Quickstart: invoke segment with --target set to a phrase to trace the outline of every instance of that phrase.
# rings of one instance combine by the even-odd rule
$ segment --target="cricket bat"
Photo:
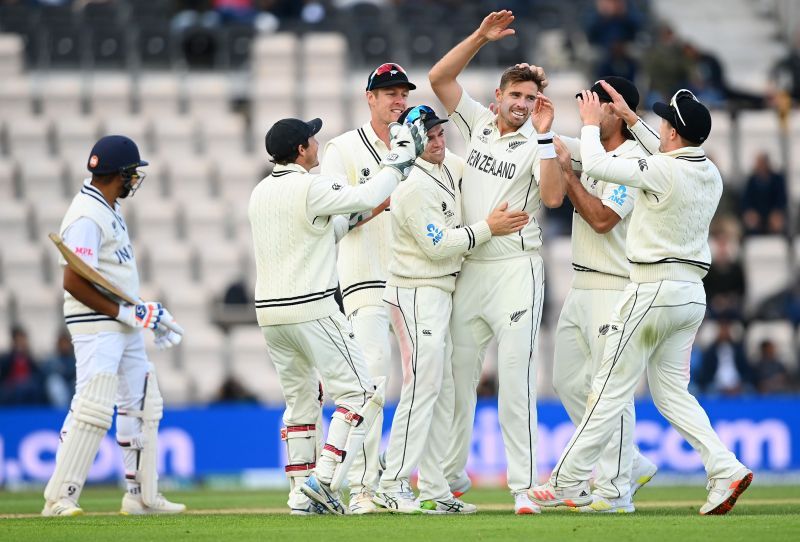
[[[132,305],[137,305],[143,301],[126,292],[120,287],[109,280],[96,270],[83,261],[69,246],[65,244],[60,236],[51,232],[48,236],[65,259],[68,265],[74,272],[94,285],[105,295],[116,302],[123,301]],[[166,327],[182,335],[183,330],[179,328],[174,328],[169,322],[162,322]]]

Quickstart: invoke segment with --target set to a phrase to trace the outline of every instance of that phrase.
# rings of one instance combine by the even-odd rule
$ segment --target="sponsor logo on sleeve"
[[[612,194],[609,198],[610,201],[618,205],[622,206],[627,198],[627,186],[621,185],[614,190]]]
[[[443,231],[432,223],[427,225],[427,236],[431,238],[434,246],[440,242],[443,235]]]

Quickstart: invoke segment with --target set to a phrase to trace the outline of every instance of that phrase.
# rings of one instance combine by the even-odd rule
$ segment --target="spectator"
[[[702,102],[712,107],[721,108],[726,107],[735,112],[741,109],[759,109],[764,108],[766,104],[763,96],[748,93],[734,89],[728,86],[725,80],[723,65],[716,56],[707,51],[701,51],[694,45],[690,43],[684,43],[684,53],[689,63],[689,73],[688,88],[693,91]]]
[[[223,299],[223,303],[227,306],[236,306],[249,305],[253,303],[253,300],[248,291],[244,278],[240,278],[229,285],[226,290]]]
[[[800,277],[797,277],[791,286],[769,297],[761,303],[754,313],[753,319],[760,320],[789,320],[794,327],[800,325]]]
[[[64,408],[69,406],[75,390],[76,368],[76,360],[70,336],[65,328],[58,335],[55,352],[52,357],[47,360],[44,366],[45,374],[45,389],[50,405]]]
[[[793,44],[788,55],[777,62],[771,70],[771,78],[774,93],[782,93],[788,95],[795,103],[800,102],[800,27],[795,32]]]
[[[703,352],[700,364],[694,377],[697,387],[701,393],[715,393],[730,396],[739,395],[751,388],[754,381],[754,377],[746,356],[745,350],[741,340],[735,338],[731,321],[722,318],[718,323],[718,331],[716,340]]]
[[[638,33],[645,28],[643,18],[637,10],[628,5],[627,0],[596,0],[594,10],[590,13],[585,26],[588,42],[604,51],[608,51],[614,43],[620,42],[625,44],[632,42],[636,39]]]
[[[632,81],[635,81],[638,71],[638,61],[629,54],[627,44],[621,41],[617,41],[612,43],[609,49],[601,59],[596,68],[595,78],[600,79],[609,76],[613,76],[622,77]]]
[[[27,332],[21,327],[16,326],[11,328],[12,345],[11,350],[0,357],[0,405],[32,405],[43,404],[45,400],[43,389],[41,371],[30,352]]]
[[[782,173],[774,171],[770,163],[769,155],[765,152],[761,152],[757,157],[753,172],[748,179],[744,190],[742,204],[743,218],[746,234],[785,234],[787,225],[787,202],[786,179]]]
[[[658,30],[656,40],[645,53],[642,65],[649,81],[649,91],[646,105],[648,109],[657,101],[668,102],[673,93],[679,89],[688,85],[690,62],[684,53],[683,46],[669,25],[662,25]]]
[[[257,398],[248,390],[232,375],[228,375],[222,384],[218,393],[214,401],[219,402],[254,404],[258,402]]]
[[[704,287],[706,292],[708,314],[711,319],[723,318],[741,319],[743,314],[743,307],[746,281],[743,266],[738,256],[739,251],[738,238],[726,231],[720,229],[712,234],[709,241],[712,253],[712,262],[708,273],[703,280]]]
[[[755,381],[757,390],[761,394],[769,394],[785,392],[789,391],[791,387],[789,373],[785,365],[778,357],[775,345],[772,341],[767,339],[762,341],[759,346],[760,355],[755,367]]]

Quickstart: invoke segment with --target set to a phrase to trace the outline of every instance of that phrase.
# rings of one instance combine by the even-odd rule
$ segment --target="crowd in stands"
[[[692,383],[697,393],[726,395],[783,393],[798,389],[798,374],[772,339],[758,340],[756,348],[746,345],[747,328],[754,322],[787,321],[796,332],[800,323],[800,277],[748,308],[748,278],[742,248],[748,239],[771,236],[792,244],[793,228],[786,172],[777,167],[766,151],[757,155],[752,170],[741,183],[727,182],[725,200],[712,226],[709,240],[714,260],[704,282],[707,295],[707,321],[711,323],[715,338],[707,344],[697,345],[691,362]],[[630,0],[586,0],[586,17],[580,23],[585,39],[592,49],[591,76],[619,75],[636,81],[643,90],[643,110],[656,101],[666,101],[677,88],[688,88],[711,107],[736,113],[742,109],[761,109],[778,104],[781,95],[800,103],[800,29],[784,58],[771,71],[772,86],[761,96],[736,89],[727,82],[722,62],[711,53],[680,37],[669,25],[655,23],[646,11],[647,3]],[[438,8],[468,10],[460,0],[152,0],[152,4],[168,5],[172,28],[193,38],[184,43],[187,52],[212,62],[214,44],[201,30],[242,24],[264,33],[300,25],[324,28],[338,12],[358,5]],[[11,350],[0,354],[0,405],[51,405],[63,407],[69,404],[75,382],[75,360],[68,334],[61,332],[50,357],[39,361],[31,354],[26,330],[15,326],[11,331]],[[219,326],[252,325],[252,291],[244,279],[239,279],[221,296]],[[546,210],[545,240],[570,235],[573,209],[567,200],[560,209]],[[114,4],[118,0],[0,0],[0,6],[31,5],[71,7],[76,13],[91,4]],[[221,401],[254,402],[256,397],[231,376],[223,384],[216,398]],[[523,17],[536,17],[536,8],[548,2],[509,0],[501,4]],[[479,390],[481,396],[495,396],[497,387],[494,376],[485,375]],[[478,16],[499,3],[486,1],[469,8]],[[796,339],[792,344],[796,357],[800,358]]]

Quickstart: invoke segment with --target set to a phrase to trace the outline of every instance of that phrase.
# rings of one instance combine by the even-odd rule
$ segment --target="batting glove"
[[[134,328],[157,329],[165,311],[160,303],[156,302],[143,302],[136,305],[120,305],[118,314],[116,319],[121,322]]]
[[[421,119],[410,124],[406,123],[401,124],[397,123],[393,123],[389,125],[390,139],[390,151],[382,161],[383,166],[392,167],[399,171],[404,179],[408,176],[415,160],[423,151],[427,143],[427,134]]]
[[[175,332],[169,329],[165,326],[159,326],[158,328],[153,330],[155,337],[154,344],[158,350],[165,350],[179,344],[182,340],[182,335]]]

